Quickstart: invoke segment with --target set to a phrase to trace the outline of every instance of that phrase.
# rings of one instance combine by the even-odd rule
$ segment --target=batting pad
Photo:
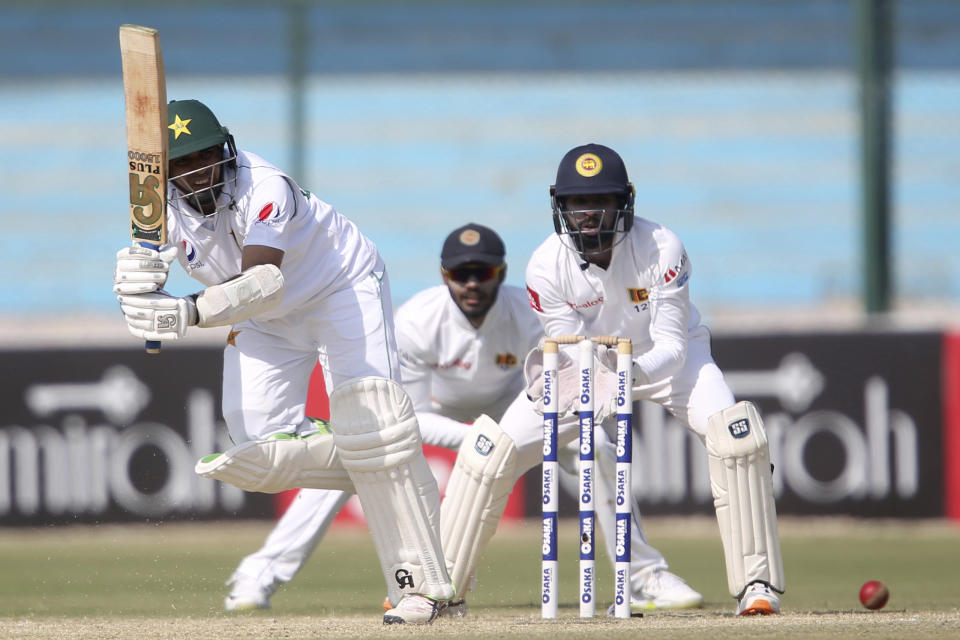
[[[352,479],[361,503],[385,577],[390,601],[396,603],[405,593],[422,594],[437,600],[449,600],[454,594],[443,559],[438,528],[440,499],[436,481],[423,454],[419,429],[411,401],[400,385],[386,378],[366,377],[352,380],[336,388],[330,396],[331,426],[342,463]]]
[[[248,441],[234,447],[221,454],[210,454],[196,463],[195,472],[201,476],[225,482],[246,491],[272,493],[298,488],[332,489],[354,493],[355,489],[348,474],[339,460],[334,444],[333,436],[329,434],[317,434],[304,438],[282,435],[263,440]]]
[[[711,416],[708,421],[706,443],[712,492],[725,555],[729,592],[739,599],[747,585],[759,579],[781,594],[785,587],[784,573],[776,517],[768,442],[759,413],[751,402],[742,401]]]
[[[459,598],[472,588],[478,559],[494,534],[516,480],[515,473],[517,453],[514,441],[489,416],[481,415],[473,424],[461,444],[456,461],[446,488],[446,494],[441,506],[440,531],[448,570]]]

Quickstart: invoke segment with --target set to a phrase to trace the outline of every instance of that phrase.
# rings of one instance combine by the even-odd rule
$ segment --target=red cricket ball
[[[864,583],[860,589],[859,596],[861,602],[865,608],[872,610],[878,610],[884,607],[888,601],[889,597],[889,590],[883,582],[875,580],[871,580]]]

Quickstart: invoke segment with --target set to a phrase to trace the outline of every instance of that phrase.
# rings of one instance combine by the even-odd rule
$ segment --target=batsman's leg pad
[[[412,403],[400,385],[386,378],[366,377],[352,380],[338,387],[330,396],[331,424],[340,457],[356,488],[386,579],[390,601],[398,602],[404,593],[418,594],[445,601],[454,595],[443,559],[439,531],[439,493],[436,481],[423,454],[419,430]]]
[[[353,483],[340,461],[331,434],[317,434],[304,438],[289,436],[277,436],[263,440],[247,441],[220,454],[212,454],[201,459],[195,466],[195,472],[204,477],[222,481],[246,491],[272,493],[298,488],[332,489],[354,493]]]
[[[514,442],[494,420],[482,414],[473,424],[461,443],[456,461],[446,488],[445,496],[441,508],[441,538],[450,575],[459,597],[471,589],[478,560],[488,542],[495,532],[516,479],[517,450]]]
[[[724,552],[730,593],[739,598],[748,584],[760,580],[782,594],[785,587],[784,573],[777,525],[768,442],[759,413],[751,402],[742,401],[709,417],[706,438],[711,485]]]

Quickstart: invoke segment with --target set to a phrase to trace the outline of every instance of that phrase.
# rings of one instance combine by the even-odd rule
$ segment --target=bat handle
[[[147,354],[159,354],[161,351],[162,342],[155,340],[145,340],[145,349]],[[138,242],[140,246],[155,250],[159,250],[159,245],[147,242]]]

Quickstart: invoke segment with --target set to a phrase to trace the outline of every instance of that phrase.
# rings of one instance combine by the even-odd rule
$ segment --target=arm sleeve
[[[635,359],[643,380],[636,381],[643,384],[664,379],[678,372],[685,362],[690,318],[689,281],[691,270],[690,262],[679,239],[669,231],[662,230],[665,234],[655,275],[657,284],[651,291],[651,317],[650,332],[654,347]]]

